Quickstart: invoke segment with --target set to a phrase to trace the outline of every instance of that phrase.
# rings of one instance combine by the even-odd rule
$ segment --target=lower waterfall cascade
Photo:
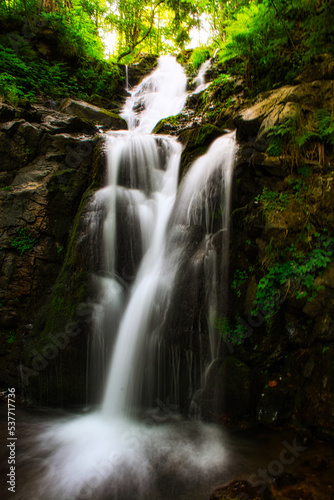
[[[98,409],[86,415],[60,419],[46,424],[34,445],[36,452],[48,458],[42,478],[27,481],[26,496],[33,490],[36,498],[52,500],[69,499],[105,499],[186,498],[190,480],[199,500],[208,483],[224,477],[229,453],[220,427],[181,415],[192,412],[209,364],[219,357],[220,339],[215,327],[218,315],[226,313],[228,266],[229,224],[233,170],[236,148],[235,133],[228,133],[214,142],[206,154],[195,162],[177,189],[182,146],[172,137],[150,134],[156,123],[163,118],[180,113],[185,105],[187,80],[182,68],[172,56],[162,56],[156,69],[129,93],[122,115],[128,121],[129,131],[107,132],[106,137],[107,167],[107,185],[97,191],[90,203],[90,219],[87,225],[93,246],[102,241],[93,281],[99,299],[94,305],[90,377],[97,376],[96,390],[104,384],[102,400]],[[188,346],[183,336],[183,326],[171,325],[170,319],[182,313],[178,310],[180,286],[187,276],[193,276],[200,284],[201,324],[189,326]],[[196,240],[196,251],[190,258],[188,250]],[[202,330],[209,332],[204,343]],[[191,321],[199,321],[196,315]]]

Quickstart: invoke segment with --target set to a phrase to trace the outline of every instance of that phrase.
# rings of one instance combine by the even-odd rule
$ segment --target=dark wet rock
[[[287,384],[285,385],[274,380],[269,382],[260,397],[257,409],[257,419],[262,424],[269,425],[286,420],[291,416],[293,412],[294,392]]]
[[[277,477],[273,479],[273,485],[275,489],[280,490],[288,486],[294,485],[300,482],[304,479],[304,476],[296,476],[291,473],[287,472],[284,472],[284,473]]]
[[[290,120],[297,120],[301,115],[309,113],[312,106],[330,109],[333,106],[332,95],[334,87],[334,82],[329,80],[315,81],[294,86],[285,86],[275,90],[266,93],[259,97],[254,105],[247,107],[234,117],[234,122],[237,128],[239,138],[243,141],[253,140],[258,144],[265,143],[268,137],[268,132],[271,127],[280,125]]]
[[[58,114],[54,113],[53,115],[49,115],[44,118],[42,122],[44,130],[45,128],[49,133],[53,134],[66,133],[75,133],[75,132],[88,134],[96,131],[94,127],[91,123],[76,116],[67,116],[63,114]]]
[[[43,105],[45,108],[53,110],[57,110],[59,107],[58,103],[55,101],[50,99],[44,102]]]
[[[269,486],[264,483],[259,483],[253,486],[249,481],[243,480],[234,480],[225,486],[219,487],[215,489],[211,495],[209,500],[230,500],[234,499],[265,500],[272,500],[273,498],[272,494],[270,490]]]
[[[0,270],[0,328],[4,347],[8,346],[6,353],[6,368],[0,385],[18,385],[17,366],[19,357],[24,365],[31,366],[31,349],[40,349],[40,335],[45,325],[32,331],[25,326],[33,323],[40,308],[45,305],[61,269],[77,212],[84,194],[96,178],[101,183],[104,164],[99,163],[99,158],[103,153],[103,143],[98,135],[90,135],[95,128],[79,118],[62,114],[39,105],[31,105],[15,111],[15,119],[0,124],[0,152],[1,156],[0,189]],[[46,394],[41,377],[32,376],[26,387],[33,397],[45,399]],[[83,296],[84,282],[88,281],[79,270],[77,274],[76,291],[71,293],[70,297]],[[69,312],[63,304],[59,316],[59,332],[69,321]],[[71,367],[71,355],[63,359],[69,378]],[[51,372],[60,369],[50,363],[50,372],[44,375],[56,381]],[[55,387],[55,398],[59,400],[59,390]],[[5,117],[12,118],[14,113],[10,110]],[[69,401],[74,396],[70,392],[67,396]],[[52,332],[50,324],[47,331]],[[84,365],[79,363],[78,370]]]
[[[309,467],[314,471],[323,471],[327,470],[330,464],[328,459],[324,457],[320,456],[316,456],[311,459],[308,459],[303,462],[303,466],[305,466]]]
[[[201,397],[201,404],[203,416],[208,419],[213,419],[215,413],[220,415],[223,421],[228,424],[235,425],[239,422],[248,418],[254,413],[254,401],[258,399],[261,386],[261,378],[243,362],[233,355],[227,355],[221,360],[216,360],[210,367],[207,373],[204,388]],[[232,343],[230,348],[234,349]]]
[[[200,126],[196,126],[192,128],[184,130],[179,134],[179,140],[184,146],[181,159],[180,176],[182,177],[186,172],[193,161],[206,152],[212,142],[217,138],[224,134],[224,130],[210,124],[205,124]]]
[[[13,107],[3,103],[0,103],[0,123],[6,122],[14,120],[16,112],[15,113],[15,108],[13,108]]]
[[[259,106],[253,108],[247,109],[241,114],[236,116],[234,119],[235,126],[236,126],[238,131],[239,137],[244,140],[255,139],[257,135],[260,128],[262,122],[265,116],[265,109],[261,109],[263,108]]]

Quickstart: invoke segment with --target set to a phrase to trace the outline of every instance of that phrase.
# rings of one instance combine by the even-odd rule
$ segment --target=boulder
[[[205,125],[197,126],[184,130],[179,135],[179,141],[185,146],[182,153],[180,171],[181,177],[183,177],[190,166],[197,158],[203,154],[205,154],[211,143],[217,138],[224,134],[224,130],[210,124],[203,124]]]
[[[334,81],[328,80],[322,81],[315,81],[308,83],[302,83],[298,85],[288,85],[260,95],[256,103],[237,114],[234,118],[234,124],[236,125],[240,139],[245,141],[250,140],[255,140],[257,144],[263,142],[266,138],[269,128],[279,125],[290,119],[297,121],[302,117],[302,113],[309,113],[311,108],[322,108],[333,109],[334,103],[333,97],[334,85]]]
[[[42,120],[43,129],[46,129],[49,133],[53,134],[66,133],[92,133],[95,131],[95,127],[90,123],[77,116],[67,116],[63,114],[54,112],[53,114],[47,115]]]
[[[82,101],[67,99],[61,106],[60,111],[67,114],[79,117],[80,118],[101,125],[107,129],[116,130],[123,130],[127,129],[127,124],[125,120],[116,114],[95,106]]]
[[[18,352],[24,365],[29,366],[30,346],[41,348],[39,335],[44,325],[36,326],[37,335],[32,338],[32,325],[39,309],[44,307],[64,260],[75,216],[86,191],[90,192],[93,182],[101,183],[104,164],[102,148],[105,141],[96,134],[96,127],[87,121],[75,116],[66,115],[40,105],[35,105],[15,110],[9,106],[0,105],[0,225],[0,329],[2,333],[2,351],[6,357],[6,369],[0,375],[0,385],[4,387],[17,385]],[[39,377],[32,377],[29,381],[32,397],[46,399],[44,389],[38,387]],[[87,283],[80,268],[77,273],[75,293],[71,291],[70,296],[76,300],[80,281]],[[71,351],[68,360],[64,361],[65,371],[72,367]],[[65,305],[58,316],[60,320],[64,319]],[[73,397],[72,393],[66,396],[69,402]],[[57,380],[46,371],[46,376]],[[84,380],[81,373],[77,380]],[[85,288],[83,284],[81,289],[83,295]]]
[[[1,123],[14,120],[15,116],[15,109],[12,107],[6,104],[2,103],[0,103],[0,123]]]
[[[249,481],[245,480],[235,480],[224,486],[216,488],[210,496],[210,500],[230,500],[234,499],[265,500],[270,500],[273,498],[269,488],[266,484],[262,482],[255,485],[252,485]]]

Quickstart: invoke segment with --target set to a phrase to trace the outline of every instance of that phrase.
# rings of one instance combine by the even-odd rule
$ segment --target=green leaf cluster
[[[11,48],[0,43],[0,59],[3,71],[0,75],[0,97],[16,105],[20,99],[35,100],[38,96],[43,95],[56,98],[75,97],[89,100],[89,97],[95,94],[104,97],[109,97],[119,83],[121,76],[119,67],[106,61],[93,59],[82,60],[74,69],[68,63],[55,61],[51,62],[46,59],[38,57],[37,53],[22,51],[16,52]],[[2,39],[2,43],[6,43],[6,39]]]
[[[28,233],[25,227],[22,227],[17,229],[18,236],[10,240],[11,247],[17,249],[21,256],[22,255],[27,251],[32,251],[35,245],[37,240]]]
[[[216,323],[216,327],[219,333],[227,344],[239,346],[243,343],[247,334],[247,330],[244,325],[237,321],[233,324],[228,318],[224,317],[222,318],[218,318]]]
[[[270,317],[273,314],[279,309],[279,301],[275,299],[280,292],[280,288],[284,286],[286,290],[286,294],[292,291],[294,296],[298,299],[308,298],[309,301],[314,299],[317,293],[322,287],[314,284],[315,280],[319,273],[319,271],[326,268],[333,258],[334,252],[334,237],[329,237],[324,233],[319,239],[318,246],[311,250],[307,256],[297,250],[293,244],[289,249],[290,259],[284,262],[277,262],[269,268],[265,276],[259,281],[256,293],[254,314],[258,313],[259,309]]]
[[[316,118],[314,127],[310,130],[304,131],[301,136],[297,138],[297,143],[299,147],[303,146],[307,143],[312,140],[320,141],[327,145],[334,146],[334,121],[332,115],[330,111],[326,109],[319,109],[316,113]]]
[[[281,211],[286,210],[289,204],[290,200],[290,193],[279,193],[276,191],[271,191],[264,186],[262,193],[255,197],[255,202],[260,203],[263,213],[266,214],[272,211]]]
[[[280,156],[283,152],[287,145],[295,140],[296,135],[297,125],[296,120],[290,118],[281,124],[268,128],[268,138],[270,138],[270,143],[267,149],[267,153],[273,156]]]
[[[15,332],[11,331],[9,332],[5,331],[1,331],[0,334],[1,336],[5,337],[7,343],[13,343],[15,340]]]
[[[245,283],[247,282],[249,275],[247,271],[238,269],[234,272],[233,279],[231,284],[231,288],[235,290],[237,296],[240,297],[242,292],[242,288]],[[250,273],[254,270],[252,266],[250,266],[249,271]]]

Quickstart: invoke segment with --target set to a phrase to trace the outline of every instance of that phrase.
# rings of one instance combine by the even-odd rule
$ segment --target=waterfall
[[[130,92],[122,113],[129,125],[129,131],[110,132],[106,136],[107,166],[107,185],[95,193],[90,205],[88,227],[97,233],[91,235],[91,246],[95,256],[98,242],[103,241],[94,269],[94,285],[98,299],[94,311],[94,374],[100,373],[103,366],[107,367],[107,356],[112,352],[106,376],[98,383],[105,386],[101,407],[95,413],[50,424],[40,434],[36,450],[48,458],[47,467],[34,492],[34,496],[51,500],[62,498],[85,499],[176,498],[182,488],[193,487],[198,498],[201,487],[206,495],[206,483],[223,476],[227,453],[221,428],[196,421],[184,421],[172,411],[184,399],[192,400],[194,391],[199,388],[203,370],[192,344],[197,343],[202,351],[201,320],[197,314],[193,319],[199,334],[184,346],[184,339],[175,344],[169,339],[183,330],[170,325],[169,319],[178,311],[178,283],[190,276],[189,289],[204,276],[204,300],[201,306],[207,319],[210,336],[210,359],[215,359],[219,352],[219,339],[215,330],[215,318],[223,309],[219,275],[227,270],[230,195],[235,149],[235,134],[228,134],[214,142],[206,155],[196,161],[177,192],[178,176],[182,147],[174,138],[150,134],[159,119],[180,113],[186,101],[186,78],[183,70],[172,56],[160,57],[157,69]],[[192,242],[196,242],[196,253],[189,258]],[[144,411],[154,408],[149,414]]]
[[[125,65],[126,78],[125,79],[125,90],[128,91],[129,91],[129,80],[128,65]]]
[[[205,236],[203,240],[205,284],[207,307],[207,318],[210,341],[211,361],[218,357],[220,340],[216,330],[216,323],[218,312],[222,315],[227,313],[229,245],[230,223],[231,195],[233,172],[236,150],[235,131],[217,139],[213,142],[207,153],[196,161],[185,177],[179,191],[173,214],[173,224],[203,225],[205,229]],[[214,234],[213,229],[217,215],[221,221],[221,228]],[[218,274],[220,274],[221,289],[218,294]],[[217,255],[217,246],[221,248],[220,255]],[[217,240],[221,240],[219,245]]]
[[[204,90],[208,85],[205,80],[205,75],[211,65],[211,60],[209,59],[202,63],[200,67],[197,75],[194,81],[196,87],[193,93],[198,93]]]
[[[229,213],[231,183],[235,152],[235,135],[231,134],[215,141],[206,155],[197,160],[182,185],[175,205],[179,164],[181,155],[181,145],[171,138],[147,135],[160,118],[180,112],[185,102],[186,77],[172,57],[160,58],[158,69],[132,91],[124,109],[123,115],[129,123],[130,131],[122,134],[111,134],[107,144],[110,201],[104,229],[104,252],[106,256],[107,271],[113,276],[117,270],[116,193],[121,189],[122,194],[132,201],[135,218],[134,223],[127,211],[127,225],[135,224],[139,227],[140,241],[133,244],[142,245],[142,256],[120,324],[112,358],[102,408],[103,414],[113,416],[131,415],[132,411],[140,406],[146,382],[144,373],[147,368],[154,375],[154,368],[150,363],[145,351],[151,335],[160,331],[164,318],[163,310],[168,302],[183,249],[181,244],[175,251],[168,249],[169,263],[166,254],[170,233],[168,222],[173,211],[172,223],[184,225],[201,224],[205,226],[204,250],[205,254],[204,265],[208,326],[210,341],[211,360],[218,358],[220,338],[216,331],[217,312],[227,312],[218,303],[218,260],[222,263],[222,270],[228,267],[228,253]],[[219,209],[222,215],[222,255],[218,256],[212,233],[212,214]],[[174,402],[178,402],[178,385],[180,377],[174,373],[170,384]],[[218,207],[209,206],[217,197],[212,195],[218,184],[221,188]],[[175,78],[171,83],[166,75],[172,71]]]
[[[177,188],[178,170],[182,146],[168,138],[147,135],[161,118],[171,114],[176,114],[183,108],[186,97],[186,76],[173,57],[160,58],[158,68],[138,86],[132,92],[124,109],[123,116],[127,119],[130,131],[121,135],[112,134],[107,147],[110,199],[109,208],[104,230],[104,252],[107,256],[107,271],[114,275],[116,258],[116,194],[121,180],[123,192],[132,198],[140,229],[140,243],[142,247],[142,258],[132,286],[128,303],[119,327],[106,388],[102,410],[105,415],[120,416],[130,411],[140,390],[141,378],[140,359],[141,345],[151,326],[155,308],[159,307],[156,298],[158,291],[163,301],[172,280],[172,275],[164,276],[164,258],[167,225],[174,202]],[[168,78],[171,72],[176,76],[170,83]],[[162,285],[162,279],[165,277],[167,282]],[[141,103],[140,110],[137,102]]]
[[[154,127],[160,120],[169,116],[175,115],[182,111],[186,98],[186,87],[187,81],[182,67],[176,63],[175,58],[171,56],[164,56],[159,58],[158,68],[143,80],[139,85],[132,90],[131,96],[127,101],[121,115],[128,123],[130,130],[135,130],[142,133],[150,133]]]

